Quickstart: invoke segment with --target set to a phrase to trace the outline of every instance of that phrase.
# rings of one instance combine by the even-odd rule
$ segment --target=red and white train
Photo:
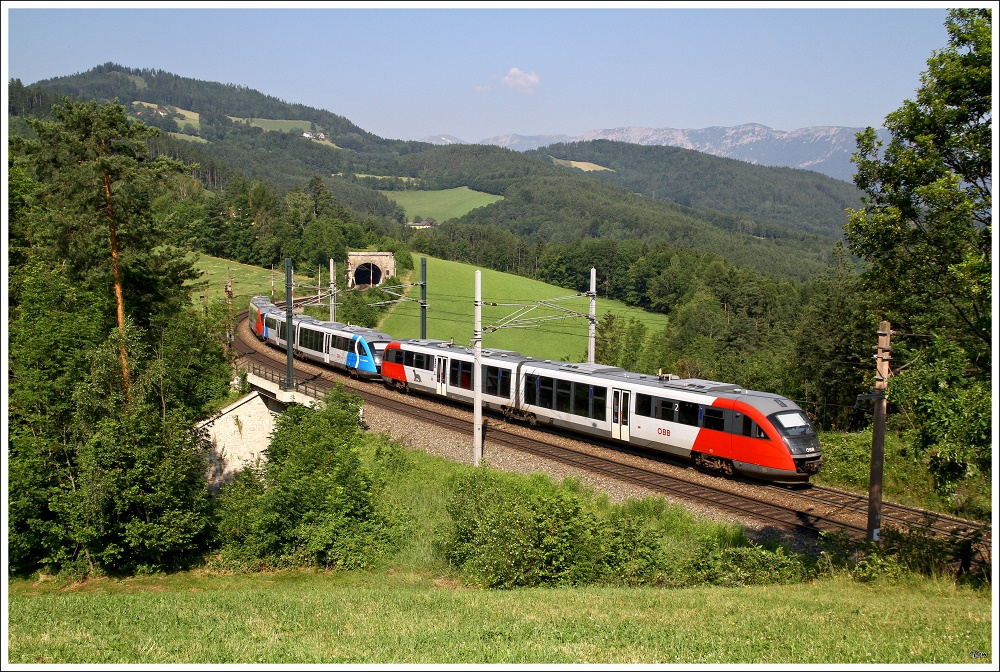
[[[687,458],[704,467],[782,482],[804,482],[820,470],[823,461],[817,434],[802,409],[785,397],[712,381],[640,374],[615,367],[534,359],[513,351],[487,350],[482,351],[482,406],[533,424],[553,426]],[[473,349],[445,341],[412,339],[391,342],[385,347],[380,374],[385,384],[405,392],[414,391],[473,404]]]

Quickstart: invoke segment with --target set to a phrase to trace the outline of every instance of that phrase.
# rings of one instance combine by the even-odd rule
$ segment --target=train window
[[[451,385],[470,390],[473,388],[473,363],[469,362],[452,359],[450,363],[450,374],[449,382]]]
[[[300,347],[311,350],[318,351],[322,351],[322,342],[323,336],[321,332],[303,328],[300,331]]]
[[[485,385],[484,393],[496,396],[510,397],[510,370],[491,366],[483,366]]]
[[[498,368],[498,395],[509,398],[511,394],[511,383],[512,375],[510,369]]]
[[[555,410],[568,413],[571,412],[572,394],[572,381],[556,380],[556,405]]]
[[[424,353],[414,353],[413,362],[412,366],[419,369],[426,370],[430,370],[429,361],[430,357]]]
[[[270,330],[276,329],[277,320],[273,317],[267,316],[269,317],[265,317],[265,324],[268,328]]]
[[[788,411],[771,415],[769,418],[780,433],[785,436],[794,436],[813,435],[814,431],[807,417],[800,411]]]
[[[607,403],[607,388],[593,386],[591,394],[593,402],[593,412],[591,417],[602,422],[606,419]]]
[[[698,426],[699,414],[699,405],[691,402],[678,402],[677,407],[678,415],[677,422],[688,425]]]
[[[591,404],[591,386],[587,384],[578,382],[573,384],[573,408],[572,412],[577,415],[588,417],[592,417]]]
[[[644,417],[655,417],[653,411],[653,399],[650,395],[641,394],[636,394],[636,399],[635,414]]]
[[[553,408],[554,385],[554,379],[547,377],[539,377],[538,394],[538,405],[544,408],[551,409]]]
[[[670,422],[675,421],[675,412],[677,408],[677,402],[667,399],[659,399],[658,402],[659,407],[658,414],[659,419]]]
[[[764,439],[768,439],[766,433],[749,417],[744,415],[742,425],[742,435],[753,438]]]
[[[725,431],[725,417],[724,410],[706,406],[704,407],[703,420],[703,427],[709,429],[720,431]]]
[[[396,348],[386,350],[386,361],[396,364],[403,364],[403,350]]]
[[[526,374],[525,378],[524,401],[526,404],[537,405],[537,400],[538,390],[540,383],[540,379],[537,375],[531,374]]]

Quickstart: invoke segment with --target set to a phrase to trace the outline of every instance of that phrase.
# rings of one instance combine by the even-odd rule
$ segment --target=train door
[[[629,421],[630,391],[617,389],[613,389],[612,422],[612,438],[624,441],[629,441]]]
[[[438,395],[446,396],[447,392],[448,370],[448,358],[444,357],[436,357],[436,391]]]

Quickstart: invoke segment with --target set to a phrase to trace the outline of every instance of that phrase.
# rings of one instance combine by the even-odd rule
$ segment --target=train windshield
[[[373,351],[373,355],[376,366],[380,366],[382,362],[385,349],[389,342],[383,341],[369,343],[371,344]]]
[[[789,437],[793,437],[814,435],[815,431],[805,414],[801,411],[788,411],[771,415],[769,418],[776,429],[784,436]]]

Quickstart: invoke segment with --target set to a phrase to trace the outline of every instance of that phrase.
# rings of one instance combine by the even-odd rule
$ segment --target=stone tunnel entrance
[[[395,259],[392,252],[349,252],[347,275],[349,288],[360,286],[377,286],[382,284],[386,278],[396,276]]]
[[[364,263],[354,273],[354,285],[377,285],[381,284],[382,278],[382,270],[377,266],[370,263]]]

